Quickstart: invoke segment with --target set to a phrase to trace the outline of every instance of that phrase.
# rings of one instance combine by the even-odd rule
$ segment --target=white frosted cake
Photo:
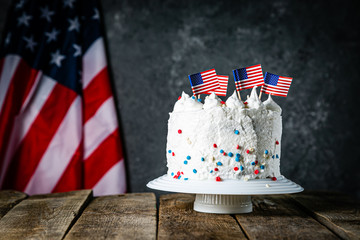
[[[224,103],[213,93],[205,98],[204,104],[198,101],[195,97],[191,97],[184,92],[175,105],[168,122],[167,151],[167,158],[168,176],[181,180],[213,180],[219,181],[227,179],[236,179],[243,180],[269,178],[275,180],[280,174],[280,157],[282,126],[281,109],[272,99],[270,95],[265,102],[261,102],[254,87],[249,98],[244,102],[240,101],[235,92]]]

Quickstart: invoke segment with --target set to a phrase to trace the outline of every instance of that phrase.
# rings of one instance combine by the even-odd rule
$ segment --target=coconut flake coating
[[[281,109],[270,97],[264,103],[260,101],[254,88],[250,96],[244,104],[236,97],[236,92],[228,98],[225,104],[213,93],[206,97],[203,104],[183,92],[181,97],[176,103],[168,121],[167,150],[166,154],[167,158],[168,175],[174,178],[185,180],[192,179],[200,180],[211,179],[240,179],[245,180],[259,178],[276,177],[280,175],[280,154],[282,127]]]

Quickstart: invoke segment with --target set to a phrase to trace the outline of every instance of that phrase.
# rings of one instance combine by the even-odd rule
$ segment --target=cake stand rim
[[[228,179],[218,182],[211,180],[180,180],[172,178],[166,174],[161,176],[148,182],[146,186],[151,189],[172,192],[196,194],[207,194],[230,195],[270,195],[285,194],[298,193],[304,191],[304,188],[292,181],[282,175],[281,174],[275,182],[270,179],[252,179],[248,181]]]

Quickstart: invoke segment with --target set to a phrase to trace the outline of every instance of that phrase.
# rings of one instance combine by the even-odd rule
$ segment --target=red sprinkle
[[[234,170],[237,171],[240,169],[238,167],[234,167]]]
[[[172,156],[175,156],[175,154],[176,153],[172,152]]]
[[[256,174],[260,173],[258,172],[260,171],[256,169],[254,172]]]
[[[217,145],[215,144],[212,145],[214,146],[212,147],[217,148]]]
[[[178,133],[181,134],[182,132],[181,128],[180,130],[179,128]]]
[[[276,177],[272,177],[272,180],[275,181],[278,179]]]
[[[223,155],[226,156],[227,155],[224,151]]]
[[[222,179],[218,176],[217,178],[216,176],[216,181],[222,181]]]
[[[178,170],[177,175],[180,175],[180,171],[179,172]]]
[[[246,101],[244,103],[245,105],[248,104]]]
[[[236,149],[240,149],[240,146],[238,145],[237,144]]]
[[[181,172],[182,175],[185,173]]]
[[[279,142],[278,141],[274,142],[277,144],[275,145],[279,145]]]
[[[255,165],[259,163],[258,162],[256,159],[255,164]]]
[[[249,154],[250,152],[250,150],[246,150],[246,153]]]
[[[220,101],[222,102],[220,103],[224,105],[226,103],[224,101]]]
[[[214,168],[214,171],[218,171],[218,168]]]
[[[179,96],[178,99],[179,101],[181,98],[181,96]]]

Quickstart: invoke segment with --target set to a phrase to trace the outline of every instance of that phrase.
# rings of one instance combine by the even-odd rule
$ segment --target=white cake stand
[[[260,195],[283,194],[295,193],[302,192],[304,189],[299,185],[287,179],[283,176],[279,176],[275,182],[270,179],[255,179],[247,181],[239,180],[223,180],[219,182],[212,180],[190,180],[174,179],[165,174],[149,182],[146,186],[152,189],[166,191],[175,192],[196,194],[194,205],[194,210],[200,212],[223,214],[248,213],[252,211],[251,195]]]

